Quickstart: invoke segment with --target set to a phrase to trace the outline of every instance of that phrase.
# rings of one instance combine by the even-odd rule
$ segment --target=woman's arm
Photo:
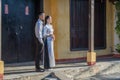
[[[46,27],[44,27],[43,32],[43,37],[46,37],[51,36],[53,35],[49,33],[49,29]]]

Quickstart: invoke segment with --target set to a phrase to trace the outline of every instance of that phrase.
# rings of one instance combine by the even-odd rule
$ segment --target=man
[[[38,41],[38,53],[36,54],[35,63],[35,67],[37,72],[44,72],[44,68],[43,70],[40,66],[40,63],[41,57],[44,51],[44,43],[42,38],[43,38],[42,34],[43,28],[43,22],[45,18],[45,13],[44,12],[40,12],[39,14],[39,18],[37,22],[36,21],[35,30],[35,34]]]

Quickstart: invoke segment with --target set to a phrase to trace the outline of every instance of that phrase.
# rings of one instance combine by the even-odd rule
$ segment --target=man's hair
[[[39,12],[39,16],[40,16],[45,12]]]

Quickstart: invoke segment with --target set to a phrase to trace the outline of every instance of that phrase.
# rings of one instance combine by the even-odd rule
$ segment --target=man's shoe
[[[46,70],[42,69],[36,69],[36,72],[44,72]]]
[[[37,69],[36,68],[36,72],[44,72],[45,70],[41,68]]]

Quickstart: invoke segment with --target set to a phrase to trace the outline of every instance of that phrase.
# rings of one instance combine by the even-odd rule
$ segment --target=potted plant
[[[116,50],[119,54],[120,52],[120,44],[117,44],[116,46]]]

